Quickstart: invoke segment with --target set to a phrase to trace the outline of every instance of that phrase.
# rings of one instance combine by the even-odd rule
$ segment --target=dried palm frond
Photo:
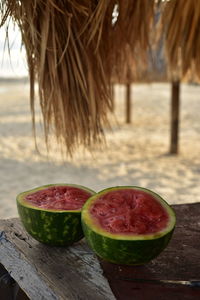
[[[149,57],[148,53],[151,41],[150,41],[152,33],[154,18],[155,0],[140,0],[130,1],[118,0],[118,13],[119,13],[117,21],[114,27],[113,40],[115,40],[115,47],[114,51],[115,57],[115,70],[114,77],[116,81],[131,82],[139,79],[144,72],[147,68]]]
[[[173,76],[183,78],[187,75],[188,71],[195,73],[200,79],[200,11],[200,1],[192,0],[187,1],[181,0],[173,0],[169,1],[166,1],[161,4],[161,14],[160,35],[164,36],[166,53],[168,61],[169,68]]]
[[[9,0],[4,2],[4,12],[2,20],[3,23],[8,16],[12,16],[19,26],[22,34],[22,39],[26,49],[30,77],[31,97],[31,107],[33,115],[33,125],[35,118],[34,113],[35,91],[35,81],[38,80],[40,102],[43,118],[47,145],[49,134],[54,131],[58,141],[65,144],[67,152],[72,154],[75,146],[83,144],[87,147],[93,142],[98,141],[102,134],[102,129],[103,125],[106,120],[106,113],[111,105],[109,94],[109,79],[102,66],[103,65],[102,58],[100,54],[100,38],[105,23],[101,20],[112,18],[106,12],[109,6],[107,1],[99,1],[96,5],[96,1],[57,1],[51,0],[17,1]],[[112,8],[112,1],[108,1]]]
[[[13,0],[2,0],[1,7],[2,25],[10,16],[18,24],[26,50],[30,81],[30,90],[31,108],[33,119],[33,123],[35,127],[35,82],[38,81],[40,104],[43,116],[44,129],[47,146],[49,142],[49,135],[54,132],[58,142],[66,146],[66,152],[73,154],[74,149],[81,144],[87,147],[101,140],[103,136],[103,125],[108,124],[107,112],[112,106],[110,94],[111,90],[111,83],[113,76],[121,76],[123,68],[130,69],[130,73],[134,73],[140,57],[144,57],[149,43],[149,32],[153,17],[154,0],[64,0],[60,1],[52,0],[29,0],[25,1]],[[113,12],[117,7],[118,13],[118,19],[113,24]]]

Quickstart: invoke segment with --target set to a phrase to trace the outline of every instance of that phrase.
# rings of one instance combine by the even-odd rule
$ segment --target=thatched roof
[[[200,79],[200,1],[192,0],[187,1],[179,0],[173,0],[162,3],[161,8],[160,31],[160,35],[164,35],[164,44],[168,67],[170,71],[171,76],[186,79],[192,78],[198,80]]]
[[[8,22],[10,17],[18,24],[22,34],[22,39],[26,49],[30,81],[30,100],[33,119],[33,126],[35,121],[34,107],[35,99],[35,82],[38,81],[40,102],[43,116],[46,141],[48,146],[50,133],[55,134],[59,143],[64,144],[66,152],[71,154],[78,145],[82,144],[86,147],[102,140],[104,124],[108,124],[107,113],[111,106],[110,88],[113,80],[141,80],[146,76],[151,76],[154,65],[158,60],[151,60],[152,56],[156,57],[160,46],[166,55],[166,61],[172,76],[185,76],[189,70],[194,69],[196,75],[200,77],[199,33],[200,11],[200,2],[193,0],[188,1],[174,0],[169,1],[139,0],[65,0],[61,1],[49,0],[20,1],[16,0],[2,0],[0,8],[1,12],[1,24]],[[158,49],[152,50],[152,40],[154,45],[158,45],[158,32],[164,41],[164,49],[159,45]],[[159,27],[155,22],[159,9],[160,15]],[[166,78],[166,70],[163,70],[163,78]]]

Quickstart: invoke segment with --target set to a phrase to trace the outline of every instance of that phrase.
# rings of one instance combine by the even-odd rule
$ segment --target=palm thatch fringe
[[[113,62],[113,69],[112,78],[114,82],[118,82],[129,83],[141,79],[141,76],[144,76],[145,70],[147,70],[150,57],[149,57],[148,53],[151,41],[151,31],[153,27],[154,19],[154,13],[156,5],[154,0],[148,0],[150,1],[142,0],[128,1],[118,0],[118,18],[116,23],[114,27],[113,33],[112,40],[114,44],[114,48],[113,55],[115,56]]]
[[[172,0],[163,2],[160,6],[161,10],[161,14],[159,32],[160,36],[164,36],[166,56],[168,61],[168,68],[172,77],[175,78],[189,79],[189,77],[194,80],[196,78],[200,79],[200,1],[192,0],[187,1],[181,0]]]
[[[107,112],[112,108],[111,93],[111,83],[114,77],[120,80],[122,76],[131,80],[138,76],[137,69],[145,69],[152,25],[154,18],[154,0],[65,0],[60,1],[52,0],[29,0],[25,1],[13,0],[2,0],[0,8],[1,26],[11,18],[17,23],[21,31],[23,43],[26,49],[30,81],[30,101],[33,120],[33,128],[35,128],[35,82],[38,81],[40,104],[43,116],[44,130],[47,147],[50,146],[49,137],[52,133],[56,136],[58,142],[64,145],[66,152],[72,155],[77,146],[82,145],[88,148],[95,143],[102,141],[104,136],[103,128],[108,122]],[[112,12],[116,13],[114,17]]]

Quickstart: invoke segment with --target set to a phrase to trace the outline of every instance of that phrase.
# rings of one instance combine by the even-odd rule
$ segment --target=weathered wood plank
[[[78,243],[72,247],[66,248],[48,247],[36,242],[24,232],[18,220],[9,220],[7,221],[0,221],[0,232],[2,232],[0,239],[0,262],[4,265],[14,278],[26,292],[31,299],[67,299],[115,299],[105,279],[102,274],[99,264],[95,257],[84,242]],[[156,259],[144,266],[133,267],[129,266],[116,265],[103,261],[101,263],[105,274],[115,295],[116,299],[121,300],[152,300],[156,299],[169,300],[183,300],[200,299],[200,223],[199,219],[200,211],[200,203],[195,204],[177,205],[174,206],[177,217],[177,226],[172,240],[166,250]],[[191,280],[195,281],[194,285],[189,283]]]
[[[71,247],[66,248],[56,247],[49,247],[37,242],[26,233],[18,219],[4,220],[0,222],[0,261],[30,298],[38,300],[43,299],[51,300],[52,299],[75,300],[82,299],[93,300],[95,294],[95,300],[110,300],[115,299],[110,288],[106,278],[102,274],[102,270],[96,257],[88,247],[84,241],[77,243]]]

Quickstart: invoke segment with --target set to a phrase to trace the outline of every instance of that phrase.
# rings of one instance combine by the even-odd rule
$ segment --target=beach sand
[[[52,183],[72,183],[81,184],[97,191],[110,186],[123,185],[137,185],[151,189],[161,195],[165,200],[171,204],[199,202],[200,198],[199,188],[200,184],[200,86],[182,84],[181,89],[180,134],[179,155],[169,155],[170,129],[170,84],[138,84],[132,86],[132,124],[125,124],[125,109],[124,86],[115,86],[115,113],[117,122],[112,120],[112,129],[105,129],[107,144],[106,149],[94,149],[93,154],[79,149],[73,159],[68,158],[64,162],[59,154],[55,142],[52,152],[47,156],[45,150],[44,140],[41,131],[39,108],[35,109],[37,113],[38,143],[41,155],[35,149],[32,133],[31,119],[29,103],[29,87],[27,83],[10,84],[5,82],[0,84],[0,200],[0,218],[17,217],[16,200],[16,195],[21,192],[42,185]]]

